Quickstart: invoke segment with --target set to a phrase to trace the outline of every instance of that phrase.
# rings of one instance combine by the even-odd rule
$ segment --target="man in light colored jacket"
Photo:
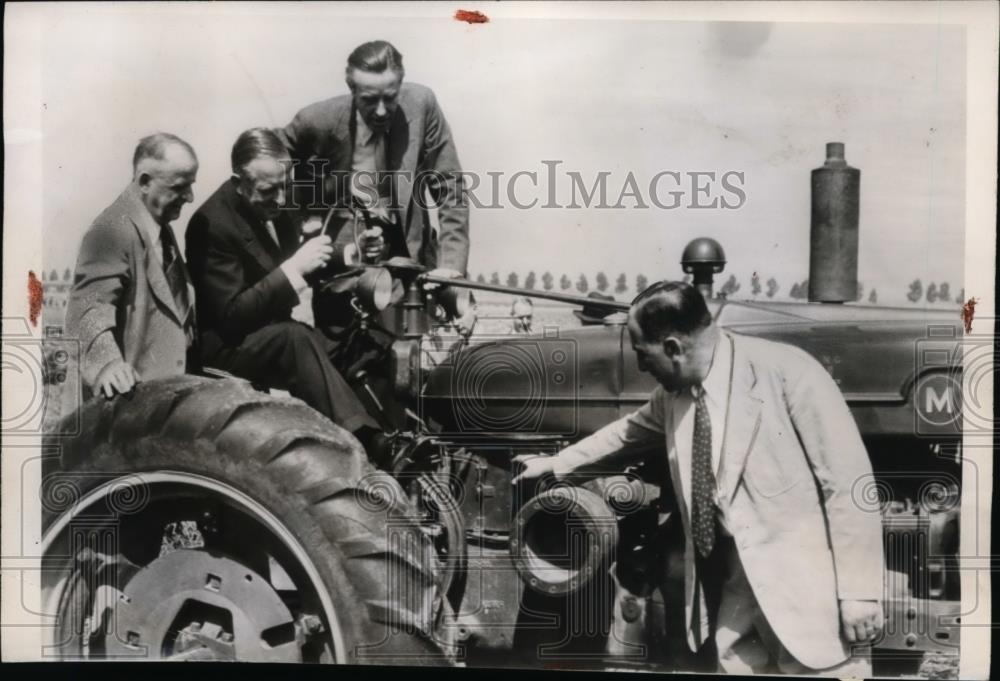
[[[729,673],[814,673],[858,677],[871,676],[868,643],[881,631],[883,552],[879,509],[866,506],[858,491],[872,476],[871,465],[856,426],[836,384],[818,362],[802,350],[779,343],[726,333],[715,325],[701,295],[692,285],[663,281],[638,295],[629,313],[628,329],[640,369],[653,375],[660,384],[643,407],[554,456],[529,459],[517,482],[550,474],[561,480],[581,479],[650,448],[658,440],[665,443],[671,480],[685,529],[685,619],[689,646],[693,651],[714,640],[720,670]]]
[[[133,179],[119,197],[97,217],[82,240],[66,314],[66,337],[80,340],[81,378],[90,393],[102,392],[106,397],[130,391],[137,381],[182,374],[189,370],[189,351],[195,339],[194,293],[170,224],[178,217],[184,204],[193,201],[192,186],[196,179],[199,161],[188,143],[170,133],[158,133],[141,139],[133,155]],[[191,365],[197,360],[191,352]]]

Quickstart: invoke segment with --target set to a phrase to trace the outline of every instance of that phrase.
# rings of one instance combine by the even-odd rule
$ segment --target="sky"
[[[243,6],[238,12],[86,7],[53,9],[36,62],[41,76],[42,178],[40,194],[46,271],[72,266],[83,231],[129,182],[131,153],[138,138],[159,129],[174,132],[193,144],[202,160],[194,200],[174,226],[180,238],[192,210],[228,177],[228,152],[238,133],[251,126],[281,126],[308,103],[346,92],[342,69],[350,50],[367,39],[388,39],[403,53],[407,79],[432,87],[451,127],[464,170],[480,174],[537,172],[541,189],[531,192],[522,177],[523,199],[541,198],[536,208],[472,208],[470,273],[516,273],[597,274],[678,278],[680,252],[690,239],[705,235],[720,240],[745,293],[752,272],[779,280],[783,291],[808,276],[809,172],[823,163],[827,141],[844,142],[848,162],[861,170],[859,279],[886,304],[904,304],[909,281],[950,281],[954,297],[963,280],[966,104],[964,28],[944,25],[843,24],[507,19],[472,26],[452,20],[449,8],[437,6],[429,18],[345,18],[291,4],[282,8]],[[545,208],[545,161],[560,161],[556,196],[565,203],[571,186],[565,172],[578,172],[588,186],[605,171],[612,204],[630,172],[644,192],[651,178],[662,172],[742,172],[745,199],[739,209],[690,209],[690,189],[678,209],[638,208],[627,198],[623,209]]]

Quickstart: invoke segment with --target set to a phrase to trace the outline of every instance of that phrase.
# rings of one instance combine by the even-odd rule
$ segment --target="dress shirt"
[[[376,205],[367,206],[371,211],[393,225],[383,229],[383,235],[387,248],[386,257],[398,256],[410,257],[404,234],[398,222],[398,215],[392,205],[393,198],[390,178],[387,173],[388,167],[387,153],[388,133],[384,131],[372,131],[357,111],[356,116],[356,128],[352,160],[352,176],[351,189],[365,204],[370,204],[373,192],[377,197]]]
[[[154,255],[158,264],[162,267],[163,263],[163,249],[161,237],[161,227],[143,205],[139,226],[145,241]]]
[[[691,460],[690,452],[693,442],[695,410],[695,395],[698,390],[703,390],[711,427],[712,462],[716,485],[716,503],[720,528],[724,535],[729,535],[725,515],[727,510],[719,500],[719,491],[722,478],[721,469],[729,392],[730,369],[732,365],[732,354],[731,341],[727,336],[720,334],[716,345],[708,374],[701,385],[679,391],[673,402],[673,416],[676,427],[674,434],[675,445],[689,453],[687,460]],[[690,475],[690,471],[686,471],[685,475]]]

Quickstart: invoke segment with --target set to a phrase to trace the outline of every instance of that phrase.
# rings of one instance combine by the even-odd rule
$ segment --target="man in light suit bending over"
[[[552,457],[530,458],[516,481],[552,474],[559,480],[579,479],[635,452],[649,451],[648,444],[664,437],[671,479],[685,530],[685,622],[689,647],[696,651],[714,639],[720,671],[728,673],[813,673],[857,677],[872,675],[867,644],[880,632],[883,620],[881,603],[883,560],[881,521],[876,509],[864,509],[853,491],[856,483],[872,476],[871,465],[854,421],[834,381],[816,360],[800,349],[771,341],[730,334],[715,325],[700,293],[689,284],[662,281],[637,296],[629,312],[628,329],[640,369],[653,375],[660,384],[643,407]]]

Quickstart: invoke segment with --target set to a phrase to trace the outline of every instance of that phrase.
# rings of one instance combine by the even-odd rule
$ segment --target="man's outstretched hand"
[[[840,607],[842,632],[846,640],[851,643],[860,643],[869,642],[876,638],[883,628],[883,610],[880,602],[876,600],[840,600]]]
[[[116,394],[130,392],[139,380],[139,376],[131,365],[122,359],[118,359],[107,364],[99,373],[95,382],[95,392],[101,392],[108,400]]]
[[[514,457],[513,461],[521,466],[521,471],[512,480],[512,485],[516,485],[524,483],[532,483],[539,480],[545,476],[554,474],[553,457],[529,454],[531,455],[522,455]]]

